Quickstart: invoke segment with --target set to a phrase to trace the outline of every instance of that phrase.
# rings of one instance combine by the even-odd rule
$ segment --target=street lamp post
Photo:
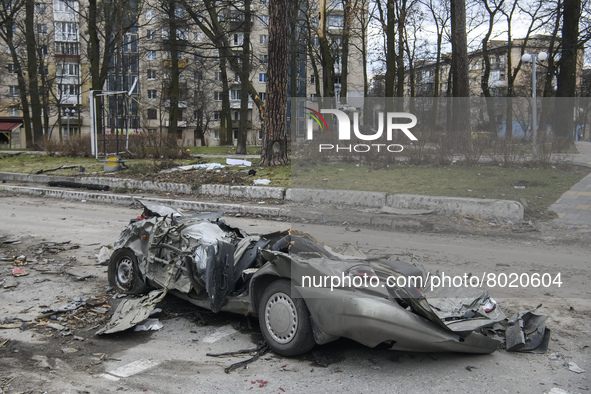
[[[66,137],[69,137],[70,129],[70,109],[66,108],[64,111],[66,115],[67,119],[67,126],[66,133]]]
[[[537,119],[537,80],[536,76],[537,70],[537,60],[544,61],[547,59],[547,53],[542,51],[538,54],[530,54],[526,53],[522,55],[522,61],[526,63],[531,62],[532,64],[532,97],[533,101],[532,106],[532,147],[533,155],[537,157],[537,134],[538,130]]]
[[[67,108],[63,110],[66,116],[67,120],[66,138],[70,136],[70,120],[71,116],[76,116],[76,110],[75,108],[74,108],[69,109]]]

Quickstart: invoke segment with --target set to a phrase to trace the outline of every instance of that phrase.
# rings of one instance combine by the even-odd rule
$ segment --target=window
[[[262,25],[267,26],[268,26],[269,22],[269,16],[267,15],[262,15],[258,17]]]
[[[7,71],[9,74],[13,74],[16,73],[16,68],[15,70],[14,64],[7,64]]]
[[[157,119],[157,109],[148,109],[147,112],[147,118],[151,120],[153,120]]]
[[[217,121],[221,120],[221,111],[214,111],[213,116],[213,120]]]
[[[47,55],[48,53],[48,49],[47,45],[42,45],[40,48],[40,53],[43,55]]]
[[[153,128],[148,128],[147,131],[149,133],[156,133],[157,131],[157,129]]]
[[[203,72],[201,71],[195,71],[194,74],[194,79],[195,81],[199,81],[203,79]]]
[[[149,40],[154,40],[156,36],[156,31],[154,30],[148,29],[146,32],[146,39]]]
[[[146,56],[147,60],[155,60],[157,58],[156,53],[156,51],[152,50],[147,50],[146,52]]]
[[[15,106],[11,106],[9,109],[9,115],[12,116],[20,116],[20,112],[19,107]]]
[[[57,64],[56,65],[56,75],[61,76],[78,76],[79,74],[79,65],[77,64],[68,64],[70,63],[63,64],[59,63]]]
[[[311,93],[310,98],[312,102],[316,102],[318,97],[317,98],[317,94],[312,94]]]
[[[336,15],[329,15],[328,20],[328,24],[329,28],[339,28],[337,29],[343,28],[344,24],[344,15],[334,14]]]
[[[235,73],[234,76],[234,82],[239,83],[240,81],[240,75],[237,73]]]
[[[219,130],[214,130],[214,138],[215,140],[219,140]]]
[[[260,99],[263,101],[267,100],[266,99],[266,92],[260,92],[259,95]]]
[[[76,42],[55,42],[55,53],[59,55],[78,55],[79,53],[79,44]],[[47,55],[47,52],[43,53]]]
[[[177,18],[181,19],[185,17],[186,13],[185,9],[179,6],[176,7],[174,11],[176,18]]]
[[[262,45],[268,45],[268,35],[260,35],[259,38],[259,43]]]
[[[315,75],[311,75],[310,78],[310,84],[315,84],[316,82],[316,80]]]
[[[236,140],[238,139],[238,131],[239,130],[235,129],[233,131],[233,139]]]
[[[177,40],[188,40],[189,34],[186,28],[180,27],[176,29],[176,36]]]
[[[215,91],[214,94],[214,101],[222,101],[223,92],[219,91]]]
[[[261,64],[266,64],[268,61],[268,55],[264,54],[260,54],[262,55],[259,55],[259,60]]]
[[[146,12],[146,19],[150,20],[154,18],[155,16],[155,10],[153,9],[147,9]]]
[[[243,33],[237,33],[233,35],[233,42],[234,46],[241,46],[243,43],[244,36]]]
[[[215,72],[214,77],[215,81],[221,81],[222,79],[222,73],[220,72]]]
[[[258,139],[261,140],[262,140],[262,129],[259,129],[258,132]]]
[[[267,74],[265,73],[259,73],[259,82],[264,83],[266,83],[267,79]]]
[[[157,90],[149,90],[147,91],[148,99],[156,99],[157,97]]]
[[[124,53],[135,52],[133,53],[138,52],[138,38],[137,34],[126,34],[124,37]]]
[[[70,0],[54,0],[53,4],[53,8],[54,12],[74,12],[78,11],[79,7],[78,6],[78,1]]]
[[[147,78],[148,80],[152,80],[156,79],[156,70],[152,69],[148,69],[147,72]]]
[[[47,33],[47,25],[45,24],[37,24],[37,33],[40,35],[46,35]]]
[[[15,97],[13,96],[18,96],[20,95],[20,91],[18,86],[16,85],[13,85],[9,86],[9,95]]]
[[[78,41],[78,23],[74,22],[55,22],[55,41]]]
[[[233,111],[234,119],[234,121],[239,121],[240,119],[240,111]]]
[[[230,92],[230,99],[233,100],[240,100],[241,98],[241,91],[237,89],[231,89]]]
[[[44,3],[36,3],[35,6],[35,13],[40,14],[44,14],[46,13],[47,5]]]

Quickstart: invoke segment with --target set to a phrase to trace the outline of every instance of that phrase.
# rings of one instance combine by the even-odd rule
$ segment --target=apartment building
[[[502,97],[507,95],[509,56],[511,60],[511,64],[514,70],[521,60],[524,39],[515,39],[510,49],[506,41],[493,40],[489,42],[489,57],[491,66],[488,83],[492,96]],[[433,61],[424,61],[417,64],[413,70],[415,78],[414,94],[418,97],[428,97],[433,96],[435,79],[436,65]],[[468,77],[471,96],[482,96],[482,91],[481,83],[485,70],[482,50],[469,52],[469,73]],[[523,63],[514,81],[514,92],[517,97],[530,97],[532,93],[532,63]],[[450,96],[451,87],[450,82],[451,54],[444,54],[440,63],[439,74],[439,96]],[[528,40],[525,49],[525,53],[536,54],[548,51],[550,38],[546,36],[534,36]],[[537,91],[539,96],[543,94],[544,85],[547,75],[547,61],[537,61]],[[584,56],[582,49],[579,54],[579,63],[577,67],[577,87],[582,83],[582,73]],[[411,84],[408,70],[405,77],[405,96],[411,96]],[[556,87],[556,76],[550,76],[554,90]]]
[[[113,53],[104,90],[128,92],[125,104],[117,96],[105,96],[104,112],[96,115],[103,117],[104,133],[167,133],[171,102],[172,54],[168,46],[170,31],[163,3],[148,0],[129,18],[138,22],[121,30],[120,41]],[[35,20],[41,78],[44,134],[56,138],[89,133],[91,118],[89,112],[91,77],[87,51],[88,35],[85,0],[40,0],[35,7]],[[178,24],[175,28],[178,47],[178,118],[176,136],[181,145],[218,145],[221,126],[223,90],[223,71],[226,71],[233,134],[236,139],[240,117],[240,101],[242,94],[239,75],[229,64],[222,70],[219,52],[204,33],[193,23],[187,11],[179,7],[174,11]],[[1,61],[0,78],[0,144],[23,147],[21,93],[19,87],[15,65],[9,54],[8,43],[0,41],[0,51],[6,54]],[[249,79],[263,101],[266,97],[268,28],[267,0],[252,0],[252,11],[250,39],[252,56]],[[288,67],[290,74],[288,92],[296,97],[317,98],[315,84],[322,82],[312,66],[310,52],[296,40],[290,40],[291,50],[298,52],[292,58],[298,63]],[[219,10],[217,19],[226,29],[226,37],[236,56],[240,54],[245,34],[243,27],[244,13],[237,7]],[[337,58],[335,75],[340,79],[339,36],[342,32],[344,13],[341,1],[335,0],[329,8],[329,32],[333,38],[333,48]],[[361,57],[352,50],[349,56],[349,67],[348,94],[357,98],[363,91],[363,79],[359,74]],[[261,139],[261,115],[253,100],[249,98],[247,145],[257,145]],[[24,8],[17,16],[14,31],[16,49],[22,57],[24,46]],[[292,126],[304,121],[304,113],[288,111],[288,121]],[[301,18],[309,18],[314,10],[300,10]],[[303,38],[307,24],[296,25]]]

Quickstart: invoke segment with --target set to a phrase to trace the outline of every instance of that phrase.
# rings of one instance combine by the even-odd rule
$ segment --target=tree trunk
[[[468,59],[467,52],[466,19],[465,0],[452,0],[452,30],[453,34],[452,51],[452,59],[454,72],[453,85],[453,89],[454,97],[469,97]],[[469,148],[470,140],[470,114],[469,101],[465,98],[460,105],[454,105],[454,118],[452,132],[457,137],[450,139],[450,142],[465,148]]]
[[[397,72],[397,87],[396,89],[397,97],[404,97],[405,72],[404,65],[404,44],[406,39],[404,26],[406,19],[406,0],[403,0],[395,2],[398,8],[397,17],[398,43],[398,52],[396,60],[397,64],[396,66]]]
[[[220,127],[219,137],[220,139],[220,145],[224,146],[227,145],[233,145],[233,134],[231,110],[230,105],[229,86],[226,65],[226,58],[220,54],[220,65],[222,84],[222,105]]]
[[[395,97],[395,86],[396,64],[395,35],[395,22],[396,18],[395,11],[395,0],[388,0],[386,6],[387,6],[386,15],[386,64],[385,87],[385,97]]]
[[[287,57],[288,53],[287,42],[288,31],[287,14],[287,2],[280,0],[269,0],[269,17],[270,21],[269,30],[267,94],[266,112],[264,118],[264,127],[260,166],[283,165],[288,164],[286,129],[286,113]]]
[[[557,148],[562,151],[566,150],[573,145],[574,137],[573,139],[574,126],[573,117],[575,100],[576,80],[578,45],[579,23],[581,12],[581,4],[580,0],[564,0],[562,38],[562,49],[560,62],[560,68],[557,80],[557,89],[556,93],[557,99],[556,107],[555,126],[557,141]]]
[[[169,119],[168,132],[169,138],[176,136],[178,127],[179,108],[179,59],[179,47],[177,39],[177,31],[178,27],[176,19],[176,0],[168,0],[168,18],[169,36],[168,45],[171,56],[171,78],[169,88]]]
[[[31,108],[32,132],[34,146],[38,148],[43,139],[43,131],[41,111],[41,106],[39,90],[39,83],[38,78],[39,64],[37,60],[35,32],[34,14],[35,0],[26,0],[25,5],[25,34],[27,58],[27,67],[29,83],[29,92]]]
[[[249,111],[248,106],[248,94],[246,93],[248,89],[250,69],[250,53],[251,9],[251,0],[244,0],[244,28],[242,50],[242,67],[240,75],[241,87],[241,97],[240,116],[237,143],[236,150],[236,154],[246,154],[248,123],[248,115]]]
[[[320,14],[318,30],[318,36],[321,53],[321,59],[323,82],[323,97],[334,97],[335,93],[334,86],[334,79],[335,75],[334,64],[334,59],[331,53],[328,38],[326,34],[327,29],[326,0],[319,0],[319,10]]]

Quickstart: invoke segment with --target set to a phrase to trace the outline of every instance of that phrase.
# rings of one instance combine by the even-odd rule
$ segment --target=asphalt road
[[[225,374],[223,368],[245,357],[213,358],[205,355],[209,352],[226,352],[255,347],[260,337],[255,319],[225,314],[215,315],[174,299],[166,299],[159,316],[165,327],[155,332],[128,332],[108,337],[94,337],[90,329],[73,329],[73,336],[62,336],[49,329],[29,329],[9,328],[0,330],[0,355],[0,392],[153,392],[158,393],[219,392],[477,392],[542,393],[560,389],[570,392],[589,391],[588,371],[580,374],[569,370],[568,361],[588,370],[590,358],[591,309],[589,284],[591,265],[588,242],[568,242],[568,234],[542,233],[525,237],[509,233],[490,237],[447,234],[418,234],[385,232],[359,228],[300,225],[300,229],[339,249],[349,242],[370,256],[395,255],[418,262],[429,270],[455,275],[489,273],[560,273],[562,285],[541,289],[524,288],[506,289],[492,287],[488,290],[508,314],[543,304],[538,313],[549,315],[547,326],[553,330],[550,348],[547,354],[521,354],[498,351],[490,355],[400,353],[381,349],[369,349],[346,339],[318,347],[307,355],[287,359],[270,352],[244,369]],[[0,196],[0,242],[14,237],[31,236],[18,244],[2,245],[0,255],[7,256],[16,251],[32,258],[42,242],[70,242],[81,247],[56,253],[46,265],[78,275],[56,275],[25,266],[29,276],[15,278],[10,276],[12,261],[0,261],[0,284],[19,282],[17,287],[0,288],[0,320],[17,317],[34,326],[36,316],[45,309],[62,305],[79,295],[94,296],[106,293],[106,267],[98,265],[94,256],[102,246],[115,241],[122,227],[140,213],[140,209],[28,197]],[[288,228],[290,223],[230,217],[226,221],[251,233],[262,233]],[[92,275],[81,282],[72,279]]]

